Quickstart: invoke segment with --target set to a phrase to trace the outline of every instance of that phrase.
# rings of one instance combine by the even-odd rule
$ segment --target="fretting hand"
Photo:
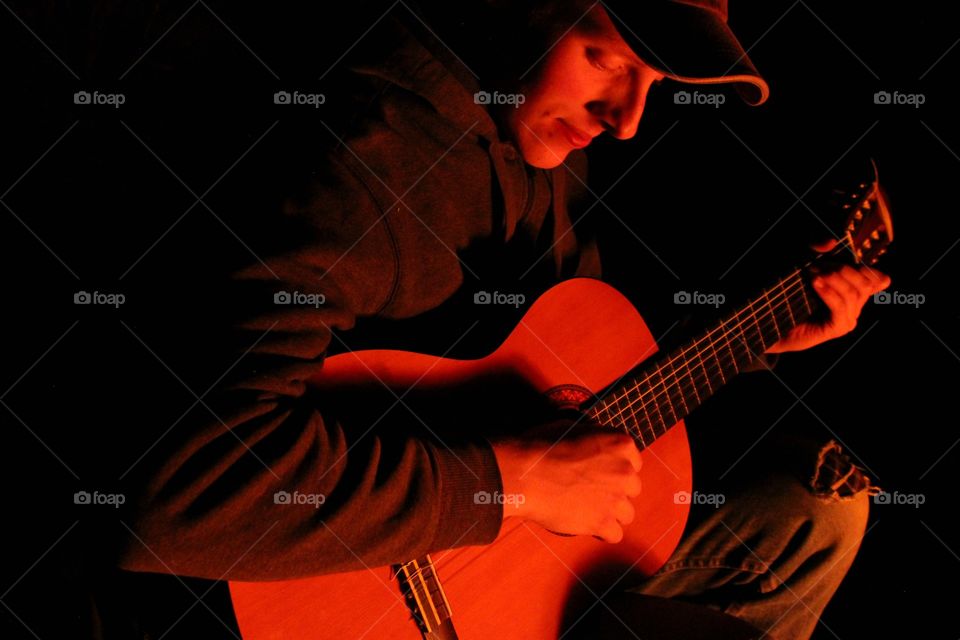
[[[872,295],[887,288],[891,282],[889,276],[870,267],[864,266],[855,267],[844,265],[840,269],[827,273],[819,273],[812,278],[812,286],[828,309],[829,317],[825,320],[804,322],[794,328],[768,349],[766,353],[774,353],[803,350],[832,339],[843,336],[854,329],[862,309]],[[835,239],[812,248],[820,252],[830,251],[837,243]]]

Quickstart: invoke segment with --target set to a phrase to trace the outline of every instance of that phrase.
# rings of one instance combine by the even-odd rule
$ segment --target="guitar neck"
[[[820,304],[819,298],[810,286],[806,274],[809,263],[785,276],[741,307],[710,326],[708,330],[655,360],[652,364],[644,363],[639,371],[630,374],[587,410],[588,417],[604,425],[621,429],[633,435],[641,449],[648,446],[751,364],[791,329],[808,319]],[[835,255],[849,245],[842,241],[831,253]]]

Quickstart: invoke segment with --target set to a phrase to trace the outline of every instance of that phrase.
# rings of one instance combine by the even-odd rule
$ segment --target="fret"
[[[627,400],[627,407],[630,412],[630,420],[623,419],[624,426],[629,433],[639,438],[644,449],[647,445],[647,439],[644,438],[643,430],[643,426],[637,418],[636,410],[637,409],[635,400],[630,398],[630,394],[636,392],[636,387],[625,391],[622,395],[626,396]],[[651,444],[655,439],[655,435],[648,440]]]
[[[606,400],[602,399],[598,403],[594,405],[593,414],[593,418],[602,425],[611,427],[613,422],[613,416],[610,414],[609,405]],[[603,406],[598,409],[596,408],[599,404]],[[606,412],[606,417],[601,416]]]
[[[798,323],[796,321],[793,312],[791,308],[791,296],[787,294],[785,307],[790,319],[790,328],[796,327]],[[782,280],[781,283],[781,288],[783,288],[782,285]]]
[[[723,365],[719,358],[717,353],[715,341],[711,340],[709,344],[712,350],[714,360],[716,360],[719,374],[721,378],[721,386],[726,385],[726,379],[723,372]]]
[[[750,316],[753,321],[754,326],[756,327],[758,336],[758,340],[762,348],[761,347],[760,353],[766,352],[767,346],[763,338],[763,333],[761,328],[757,320],[755,313],[752,312],[752,303],[751,305],[751,312]],[[748,349],[751,353],[751,360],[755,359],[752,348],[751,350],[748,344]]]
[[[669,366],[671,370],[670,375],[674,377],[677,381],[677,385],[679,392],[679,397],[683,405],[683,416],[689,415],[691,411],[688,405],[682,383],[682,379],[677,374],[672,360],[664,364],[662,368]]]
[[[645,380],[645,386],[641,386],[639,379],[631,388],[637,393],[637,399],[636,403],[637,407],[643,411],[644,419],[634,418],[640,431],[649,430],[649,439],[650,443],[654,442],[659,435],[656,429],[656,422],[652,419],[647,407],[649,403],[650,389],[649,376]]]
[[[805,307],[808,315],[812,315],[813,310],[809,301],[807,297],[806,288],[806,284],[801,281],[800,289]]]
[[[691,382],[692,389],[696,398],[696,404],[699,406],[702,402],[699,393],[695,376],[694,376],[691,368],[690,367],[689,359],[682,358],[683,362],[686,367],[687,371],[687,377]]]
[[[763,297],[766,305],[769,310],[772,319],[773,327],[776,332],[777,336],[777,341],[782,339],[781,333],[778,324],[775,310],[770,301],[768,295],[768,291],[766,288],[763,292]],[[764,347],[764,352],[766,349]]]
[[[735,317],[737,320],[737,327],[740,333],[740,338],[745,355],[749,360],[749,354],[750,352],[748,339],[744,331],[744,321],[739,318],[739,313]]]
[[[615,413],[612,414],[612,419],[613,425],[617,428],[623,428],[626,424],[624,417],[623,418],[624,409],[621,405],[622,398],[619,394],[612,399],[612,403],[615,408]]]
[[[813,313],[809,307],[809,303],[806,298],[806,286],[802,276],[797,272],[792,278],[791,290],[794,292],[790,299],[791,303],[790,307],[792,316],[795,322],[795,326],[800,324],[808,318]]]
[[[695,349],[698,361],[700,362],[700,368],[703,369],[705,381],[708,387],[709,393],[711,396],[713,393],[713,387],[710,381],[709,377],[709,373],[705,366],[699,350]]]
[[[737,358],[734,352],[732,347],[730,338],[728,337],[728,333],[725,327],[726,325],[726,320],[720,323],[720,328],[724,336],[725,342],[727,349],[730,353],[731,357],[731,361],[734,367],[735,375],[739,373],[739,367],[737,364]]]
[[[642,391],[642,387],[640,379],[635,379],[631,381],[632,385],[629,390],[637,393],[639,399],[633,413],[634,417],[634,421],[637,425],[638,430],[642,433],[645,426],[649,426],[650,433],[651,435],[649,439],[651,444],[656,439],[657,435],[654,422],[647,408],[646,392]],[[637,409],[642,410],[643,414],[643,419],[637,418]],[[644,380],[645,386],[649,386],[649,377]],[[641,441],[647,446],[646,441],[641,438]]]
[[[666,382],[662,371],[663,367],[658,367],[654,370],[660,380],[659,385],[663,387],[662,393],[664,394],[666,401],[673,416],[673,419],[668,422],[664,415],[662,410],[659,410],[659,402],[658,405],[658,410],[665,425],[671,426],[679,420],[670,395],[670,388]],[[660,395],[661,391],[658,391],[654,396],[655,401],[658,396]]]

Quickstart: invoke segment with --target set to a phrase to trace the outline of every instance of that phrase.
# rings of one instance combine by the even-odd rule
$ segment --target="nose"
[[[604,129],[617,139],[626,140],[632,138],[636,133],[644,109],[646,97],[651,84],[645,78],[636,77],[628,79],[624,79],[610,96],[604,99],[588,103],[587,108],[600,122]]]

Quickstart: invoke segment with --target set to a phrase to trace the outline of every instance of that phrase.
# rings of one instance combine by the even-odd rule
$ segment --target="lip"
[[[589,135],[560,118],[558,118],[561,130],[568,141],[574,148],[582,148],[588,146],[594,137]]]

